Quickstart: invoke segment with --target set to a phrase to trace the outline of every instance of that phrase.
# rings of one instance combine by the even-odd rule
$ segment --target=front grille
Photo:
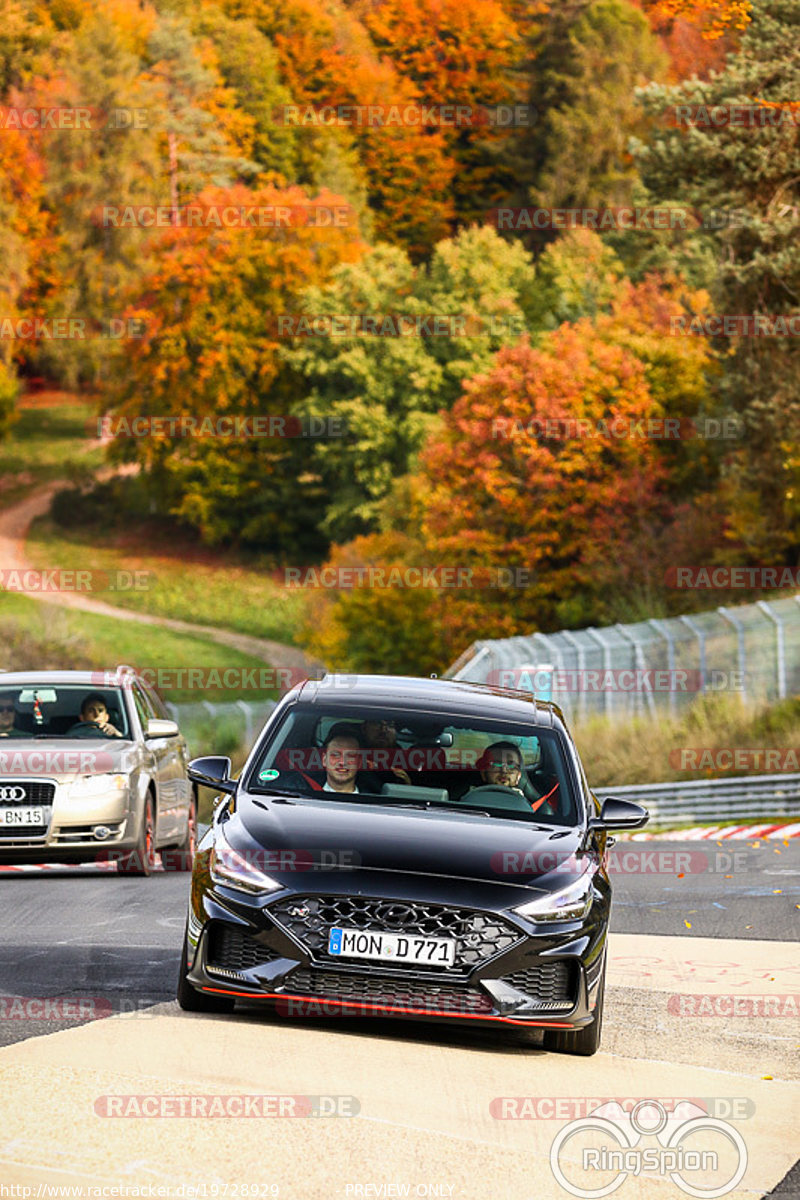
[[[382,978],[360,973],[342,973],[302,968],[295,970],[286,980],[282,988],[289,994],[309,995],[318,998],[345,1000],[356,1003],[412,1008],[416,1011],[462,1013],[492,1013],[492,1003],[486,995],[470,989],[454,988],[403,980]]]
[[[3,788],[14,788],[19,787],[24,789],[25,797],[13,802],[31,805],[52,805],[55,794],[55,784],[51,782],[45,782],[38,780],[17,779],[11,777],[0,780],[0,795]]]
[[[341,959],[328,955],[329,930],[335,926],[376,932],[411,933],[431,937],[446,937],[456,939],[455,969],[463,973],[507,950],[525,938],[521,932],[497,915],[469,909],[452,908],[429,903],[386,900],[382,898],[320,895],[284,898],[268,907],[267,912],[316,958],[339,963]],[[352,963],[368,962],[372,969],[379,965],[372,961],[351,958]],[[427,970],[454,970],[430,965]]]
[[[541,1007],[572,1007],[575,1001],[574,973],[573,965],[565,961],[553,961],[532,966],[502,977],[502,982],[524,993],[537,1001]]]
[[[55,783],[35,780],[16,779],[12,777],[0,780],[0,808],[5,812],[13,812],[18,810],[20,806],[39,806],[43,808],[44,823],[38,825],[0,824],[0,838],[23,843],[33,839],[40,839],[47,834],[51,815],[51,807],[55,794]],[[10,794],[8,789],[21,790],[24,794],[13,799],[5,799],[4,795]]]
[[[217,968],[227,971],[242,972],[256,967],[281,957],[278,953],[260,943],[245,931],[222,922],[214,922],[209,929],[209,943],[207,959],[207,966],[212,969]]]

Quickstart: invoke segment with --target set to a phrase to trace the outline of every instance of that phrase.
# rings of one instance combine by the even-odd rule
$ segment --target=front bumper
[[[43,809],[43,824],[34,827],[18,826],[0,827],[0,864],[60,862],[65,863],[101,861],[109,849],[121,853],[136,848],[138,832],[130,800],[130,788],[112,788],[89,795],[74,796],[69,784],[54,778],[19,779],[10,777],[0,781],[3,786],[34,785],[41,790],[42,800],[33,799],[24,803]],[[109,830],[109,836],[98,838],[93,833],[100,826]],[[15,807],[4,803],[3,808]]]
[[[298,1018],[322,1015],[394,1017],[461,1024],[490,1023],[545,1029],[575,1029],[592,1022],[606,950],[608,904],[594,906],[586,921],[564,923],[543,932],[512,913],[486,910],[486,918],[503,921],[513,933],[505,948],[492,947],[481,961],[435,970],[338,959],[332,961],[318,942],[311,948],[270,914],[270,908],[293,896],[250,898],[226,887],[195,888],[187,934],[187,978],[194,987],[209,994],[263,1003],[281,1015]]]

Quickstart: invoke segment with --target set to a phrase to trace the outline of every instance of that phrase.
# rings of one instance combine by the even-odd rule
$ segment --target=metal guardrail
[[[649,810],[652,824],[659,825],[697,821],[719,823],[738,820],[748,821],[771,817],[800,819],[800,774],[783,774],[672,782],[592,789],[601,801],[609,795],[637,801]]]

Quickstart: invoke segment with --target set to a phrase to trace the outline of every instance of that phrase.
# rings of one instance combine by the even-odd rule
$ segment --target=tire
[[[194,792],[191,797],[186,836],[183,842],[174,847],[162,851],[161,856],[163,869],[170,872],[181,871],[191,871],[197,842],[197,802]]]
[[[544,1049],[549,1051],[584,1056],[594,1055],[599,1048],[601,1038],[606,970],[604,964],[602,976],[598,988],[598,995],[594,1018],[590,1024],[574,1031],[554,1030],[545,1032],[543,1042]]]
[[[119,860],[118,865],[118,873],[123,874],[149,876],[154,868],[155,864],[155,829],[153,799],[152,793],[148,792],[146,796],[139,837],[136,847],[132,852]]]
[[[188,939],[185,933],[183,942],[176,993],[179,1006],[185,1011],[191,1012],[218,1013],[232,1013],[236,1002],[231,998],[211,995],[197,990],[187,978],[187,967]]]

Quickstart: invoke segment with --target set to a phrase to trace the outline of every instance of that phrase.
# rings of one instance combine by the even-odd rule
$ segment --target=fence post
[[[695,624],[689,616],[683,615],[678,618],[685,624],[696,637],[698,641],[699,665],[701,686],[700,690],[702,694],[706,691],[707,660],[706,651],[706,636],[704,631]]]
[[[774,622],[776,629],[776,655],[778,698],[783,700],[786,696],[786,672],[785,649],[785,632],[783,622],[778,615],[773,612],[766,601],[761,600],[756,602],[759,609],[763,612]]]
[[[561,635],[576,649],[578,677],[579,681],[584,680],[585,676],[585,651],[584,647],[577,637],[569,631],[563,630]],[[577,706],[578,708],[578,714],[581,719],[585,717],[586,706],[585,701],[585,689],[579,685]]]
[[[667,657],[671,683],[669,694],[669,707],[671,715],[674,715],[676,709],[675,688],[676,657],[675,652],[675,638],[666,626],[666,622],[659,619],[651,619],[647,622],[667,641]]]
[[[603,639],[599,631],[593,627],[589,627],[584,632],[595,640],[601,647],[603,651],[604,672],[608,672],[611,670],[610,647],[607,641]],[[611,701],[611,693],[610,689],[606,689],[604,699],[604,708],[607,716],[610,714],[612,706]]]
[[[244,714],[245,720],[245,736],[248,748],[250,748],[252,744],[253,723],[251,710],[249,704],[239,698],[235,703],[241,710]]]
[[[746,672],[746,653],[744,639],[744,628],[740,619],[732,614],[726,607],[718,607],[717,610],[723,618],[729,621],[736,631],[737,635],[739,669],[742,676],[742,696],[743,702],[747,697]]]

